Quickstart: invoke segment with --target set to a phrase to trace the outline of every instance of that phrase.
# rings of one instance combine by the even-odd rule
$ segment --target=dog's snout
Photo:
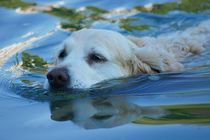
[[[49,83],[51,87],[56,89],[59,88],[65,88],[68,84],[70,80],[69,73],[68,75],[68,71],[67,69],[62,67],[63,68],[55,68],[49,72],[48,71],[47,78]]]

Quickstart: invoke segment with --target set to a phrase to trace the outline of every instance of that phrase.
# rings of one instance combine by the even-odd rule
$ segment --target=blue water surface
[[[183,63],[186,65],[186,71],[179,73],[169,73],[145,75],[139,75],[127,78],[115,79],[98,84],[94,88],[86,90],[78,90],[58,92],[51,92],[43,89],[43,84],[45,80],[45,73],[33,72],[21,69],[17,61],[21,61],[21,52],[26,51],[38,55],[48,62],[54,61],[53,55],[60,46],[60,43],[70,35],[72,31],[67,31],[60,28],[61,19],[52,15],[43,12],[21,13],[17,12],[17,9],[10,9],[0,6],[0,50],[19,43],[23,43],[31,39],[45,35],[43,38],[31,43],[24,48],[13,55],[5,55],[8,57],[4,62],[0,62],[0,140],[67,140],[71,139],[86,140],[116,140],[140,140],[178,140],[182,139],[191,140],[210,140],[210,45],[207,47],[205,52],[198,56],[192,56]],[[163,15],[151,13],[138,12],[130,16],[137,19],[133,24],[146,24],[151,26],[152,28],[143,31],[135,30],[132,32],[121,28],[116,24],[106,24],[98,22],[98,24],[90,27],[95,28],[113,29],[125,35],[146,36],[157,36],[161,34],[177,31],[181,31],[189,27],[195,26],[205,20],[210,18],[209,10],[203,12],[193,13],[181,11],[172,11]],[[131,1],[121,0],[62,0],[23,0],[26,2],[34,2],[40,5],[47,5],[60,4],[68,8],[80,8],[86,6],[94,6],[105,9],[110,10],[118,8],[124,8],[131,9],[135,6],[144,5],[154,3],[161,3],[172,2],[168,0],[147,0],[141,1],[135,0]]]

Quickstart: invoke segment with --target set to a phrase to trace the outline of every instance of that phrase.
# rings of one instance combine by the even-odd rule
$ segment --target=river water
[[[5,4],[2,0],[0,3],[0,66],[0,134],[1,140],[44,140],[48,139],[55,140],[79,139],[77,140],[90,139],[92,140],[97,139],[106,140],[115,139],[122,140],[126,139],[159,140],[176,140],[180,139],[195,140],[199,139],[206,140],[210,139],[210,44],[200,56],[192,56],[185,61],[186,70],[181,73],[167,73],[147,75],[139,75],[131,77],[112,80],[101,83],[91,89],[85,90],[77,90],[61,92],[51,92],[43,89],[43,85],[46,71],[30,69],[27,67],[23,67],[23,51],[38,56],[51,65],[53,57],[61,42],[70,35],[72,31],[76,30],[81,27],[96,28],[100,28],[118,31],[125,35],[146,36],[155,36],[176,31],[181,31],[189,27],[195,26],[201,22],[210,18],[208,7],[210,0],[202,0],[200,5],[207,5],[207,8],[189,4],[184,0],[171,1],[169,0],[148,0],[140,1],[136,0],[130,1],[122,0],[103,0],[99,1],[95,0],[54,0],[50,1],[34,0],[25,0],[20,4],[20,0],[14,0],[18,3]],[[22,4],[35,3],[36,5],[49,8],[53,5],[59,9],[80,9],[87,6],[97,7],[97,18],[89,17],[95,20],[88,21],[81,19],[83,24],[79,26],[72,26],[72,19],[65,18],[65,13],[59,13],[47,12],[39,9],[30,10],[31,5],[27,5],[25,11]],[[150,6],[158,3],[162,7],[168,11],[163,10],[159,12],[142,12],[134,10],[136,6]],[[186,8],[176,8],[164,6],[173,2],[177,2],[177,5],[184,3]],[[67,29],[62,26],[63,22],[68,23],[72,27]],[[102,13],[106,20],[98,18]],[[99,8],[105,10],[105,13],[98,12]],[[78,19],[75,18],[76,24]]]

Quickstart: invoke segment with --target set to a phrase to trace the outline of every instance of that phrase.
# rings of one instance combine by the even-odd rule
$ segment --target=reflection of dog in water
[[[194,54],[198,54],[203,51],[205,46],[210,39],[210,20],[202,22],[199,26],[189,28],[184,31],[178,31],[173,33],[165,34],[155,37],[144,37],[140,38],[134,37],[126,37],[118,33],[113,31],[94,29],[84,29],[73,33],[64,43],[56,58],[55,67],[47,75],[48,80],[45,85],[46,88],[52,88],[56,89],[65,88],[87,88],[104,80],[115,78],[131,76],[131,75],[152,73],[169,72],[175,72],[183,70],[183,65],[181,61],[188,56]]]
[[[165,113],[164,111],[157,107],[142,107],[132,103],[129,103],[125,98],[121,97],[117,97],[105,98],[102,97],[98,98],[92,98],[94,99],[88,98],[75,100],[63,101],[64,100],[56,101],[52,101],[50,106],[51,112],[51,117],[53,120],[60,121],[65,121],[70,120],[76,124],[81,126],[87,129],[106,128],[109,128],[125,124],[130,123],[142,117],[157,118],[164,115]]]

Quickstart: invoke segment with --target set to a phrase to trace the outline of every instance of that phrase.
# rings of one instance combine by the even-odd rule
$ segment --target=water
[[[23,140],[28,139],[40,140],[50,139],[54,140],[79,139],[100,139],[104,140],[111,139],[159,139],[172,140],[185,139],[194,140],[201,139],[206,140],[210,138],[210,48],[210,44],[201,55],[189,57],[184,63],[186,67],[185,71],[181,73],[170,73],[147,75],[139,75],[127,78],[121,78],[103,82],[88,90],[77,90],[61,92],[50,92],[42,88],[45,77],[46,69],[35,69],[31,67],[23,67],[21,62],[23,55],[23,51],[37,55],[45,60],[50,64],[53,60],[53,55],[59,47],[59,45],[64,39],[70,35],[72,30],[79,28],[72,25],[72,19],[65,18],[65,13],[40,12],[17,10],[23,5],[11,4],[12,8],[2,2],[0,4],[0,59],[0,125],[0,136],[2,140]],[[96,12],[97,18],[87,15],[91,20],[87,21],[82,19],[81,27],[113,29],[126,35],[147,36],[156,36],[161,34],[185,29],[196,25],[205,20],[210,18],[209,10],[203,10],[207,7],[199,7],[199,3],[195,9],[193,4],[186,9],[175,9],[171,8],[164,14],[141,12],[132,12],[133,7],[147,5],[155,2],[162,4],[172,1],[162,0],[157,1],[151,0],[146,0],[140,2],[136,0],[131,2],[123,1],[114,1],[111,5],[109,1],[88,1],[78,0],[72,1],[68,0],[64,1],[55,0],[51,1],[29,0],[25,0],[25,2],[35,2],[38,4],[48,6],[53,4],[62,5],[67,8],[79,8],[83,6],[94,6],[108,10],[105,14],[110,18],[104,20],[100,20],[100,14]],[[64,22],[71,26],[68,31],[60,28]],[[116,14],[115,9],[124,7],[130,9]],[[149,27],[139,31],[138,25],[145,25]],[[203,0],[204,4],[208,6],[210,2]],[[77,18],[71,16],[75,22],[77,22]],[[124,23],[122,19],[130,19]]]

